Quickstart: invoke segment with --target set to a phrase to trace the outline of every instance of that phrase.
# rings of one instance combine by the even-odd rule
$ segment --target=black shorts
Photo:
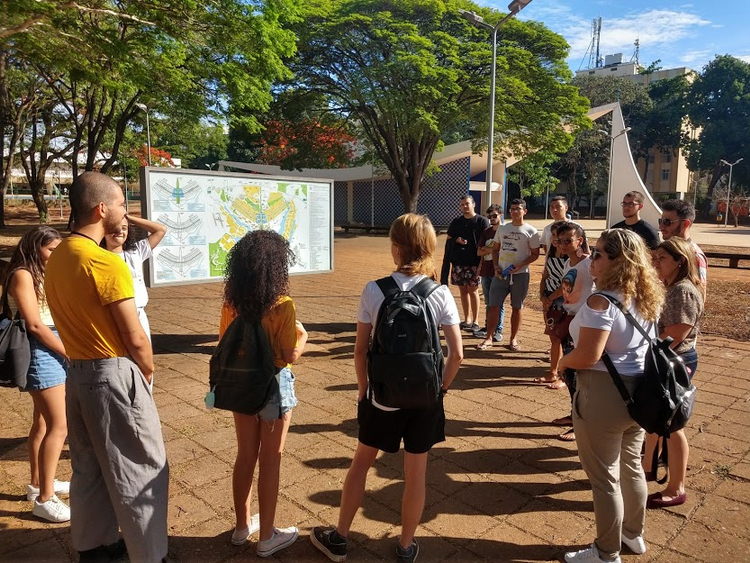
[[[358,439],[362,444],[391,453],[395,453],[399,451],[402,438],[404,443],[404,450],[409,453],[416,454],[426,453],[437,443],[445,441],[445,414],[443,406],[443,395],[434,409],[403,409],[396,411],[385,411],[374,406],[367,396],[359,402],[357,418],[359,425],[359,432]]]

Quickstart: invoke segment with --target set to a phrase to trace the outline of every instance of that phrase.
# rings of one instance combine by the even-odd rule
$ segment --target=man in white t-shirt
[[[538,231],[523,220],[527,212],[525,200],[521,199],[513,199],[510,206],[511,222],[499,227],[494,239],[492,257],[495,275],[490,287],[489,310],[490,317],[487,322],[487,334],[491,336],[478,345],[478,349],[483,350],[492,346],[492,338],[499,320],[499,308],[510,294],[512,311],[511,320],[511,334],[508,347],[515,352],[520,349],[517,338],[521,323],[523,304],[528,292],[529,282],[529,264],[538,259],[540,243]]]

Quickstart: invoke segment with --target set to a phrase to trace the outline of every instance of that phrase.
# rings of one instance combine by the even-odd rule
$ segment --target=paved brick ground
[[[565,547],[587,545],[594,536],[591,494],[573,445],[555,440],[559,430],[547,423],[567,410],[567,391],[552,391],[530,384],[546,367],[540,314],[529,312],[521,335],[522,353],[498,347],[488,352],[475,352],[473,339],[465,339],[466,359],[454,388],[446,400],[448,440],[434,449],[429,463],[427,509],[417,535],[422,547],[421,561],[560,561]],[[353,355],[355,311],[364,282],[387,273],[391,268],[387,239],[383,237],[336,237],[334,274],[293,277],[292,292],[298,311],[311,336],[306,355],[296,368],[298,400],[283,462],[277,525],[298,525],[302,538],[292,547],[274,556],[282,561],[324,561],[306,538],[312,525],[334,523],[343,479],[356,443]],[[234,548],[228,541],[233,524],[230,477],[235,450],[232,421],[225,413],[205,410],[201,401],[207,389],[207,363],[216,340],[221,288],[220,284],[153,289],[149,307],[157,365],[155,391],[171,466],[169,527],[171,555],[180,563],[254,560],[254,544]],[[750,360],[750,343],[707,337],[700,342],[699,402],[689,430],[691,449],[687,504],[672,510],[649,511],[646,534],[649,550],[644,557],[624,556],[629,561],[689,562],[750,561],[750,528],[746,525],[750,506],[750,380],[743,375]],[[48,525],[33,518],[23,495],[28,478],[25,442],[30,420],[30,400],[14,390],[0,390],[0,561],[74,562],[67,525]],[[371,473],[364,505],[355,521],[350,561],[392,561],[399,520],[402,455],[383,455]],[[58,477],[69,478],[70,464],[66,447]]]

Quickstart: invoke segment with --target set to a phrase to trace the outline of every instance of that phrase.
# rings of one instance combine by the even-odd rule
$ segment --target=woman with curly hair
[[[279,391],[257,415],[233,413],[237,440],[238,450],[233,472],[232,483],[236,522],[231,542],[236,545],[244,544],[251,533],[260,532],[257,553],[260,557],[266,557],[293,544],[299,535],[296,527],[281,529],[274,527],[279,484],[281,458],[291,419],[292,411],[297,402],[294,390],[294,376],[290,367],[302,355],[308,336],[302,324],[296,320],[295,302],[288,296],[289,284],[288,268],[294,257],[285,238],[275,232],[259,230],[248,233],[232,248],[227,259],[224,298],[219,333],[220,338],[237,316],[248,322],[260,321],[271,346],[279,384]],[[250,517],[250,499],[256,463],[259,465],[258,487],[259,519]]]
[[[67,432],[65,397],[66,368],[67,354],[55,328],[45,296],[43,284],[46,264],[52,252],[61,241],[60,233],[50,227],[42,225],[33,228],[22,237],[11,258],[3,286],[3,307],[10,316],[15,309],[26,322],[31,351],[31,359],[26,385],[21,391],[29,392],[33,402],[33,420],[28,441],[31,481],[27,488],[27,499],[33,502],[32,514],[52,522],[64,522],[70,520],[70,508],[55,495],[69,493],[69,482],[55,480],[55,474]]]
[[[695,346],[704,310],[703,285],[701,281],[693,247],[691,243],[679,237],[672,237],[656,246],[654,262],[659,276],[666,286],[666,299],[659,318],[659,333],[662,338],[671,337],[673,340],[671,346],[681,357],[689,371],[691,381],[694,376],[698,365],[698,357]],[[647,508],[660,508],[681,505],[688,499],[685,487],[689,450],[687,438],[682,428],[671,433],[667,439],[669,480],[666,489],[648,496]],[[647,434],[644,460],[644,468],[649,480],[654,480],[656,468],[652,467],[654,450],[659,447],[660,439],[654,434]]]
[[[112,252],[121,256],[128,266],[133,278],[135,295],[135,302],[140,323],[149,339],[151,338],[150,325],[145,310],[148,300],[148,294],[144,279],[143,264],[152,256],[153,250],[161,241],[167,233],[167,228],[162,224],[137,217],[126,215],[123,219],[119,228],[113,232],[106,234],[100,246]],[[144,229],[149,234],[146,239],[136,240],[135,232],[130,225]]]
[[[664,298],[664,288],[652,265],[650,252],[636,233],[622,229],[610,229],[603,232],[591,254],[591,272],[596,284],[597,292],[590,296],[571,322],[570,332],[575,348],[561,359],[560,367],[577,369],[577,389],[573,399],[573,420],[580,460],[593,489],[596,538],[590,548],[564,554],[568,563],[620,562],[619,554],[623,543],[637,555],[645,552],[644,532],[647,485],[640,458],[645,432],[631,417],[601,358],[606,351],[631,394],[644,371],[645,355],[648,343],[628,320],[620,309],[602,294],[612,297],[619,301],[646,331],[656,337],[656,323]]]
[[[445,417],[443,399],[456,375],[463,358],[463,352],[458,309],[448,287],[444,285],[435,288],[425,299],[431,318],[443,331],[448,349],[438,403],[432,407],[418,408],[393,408],[379,403],[368,385],[367,356],[374,327],[386,296],[377,281],[370,281],[363,290],[357,315],[357,328],[354,356],[358,395],[359,442],[343,487],[337,527],[313,527],[310,537],[312,544],[332,561],[345,561],[347,554],[347,539],[352,522],[362,503],[368,473],[381,450],[397,454],[403,440],[405,485],[402,502],[402,530],[395,550],[398,563],[412,563],[417,557],[420,548],[414,536],[424,509],[426,490],[425,482],[429,450],[436,444],[445,440]],[[436,246],[436,234],[428,216],[407,213],[397,218],[390,228],[391,252],[396,270],[390,274],[391,281],[403,291],[411,290],[428,278],[435,280],[433,257]]]

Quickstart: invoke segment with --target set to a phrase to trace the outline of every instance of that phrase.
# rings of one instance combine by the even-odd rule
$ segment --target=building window
[[[672,151],[670,150],[666,150],[662,151],[662,162],[665,163],[670,163],[672,159]]]
[[[664,181],[668,181],[670,177],[670,170],[668,169],[663,169],[661,172],[662,180]]]

